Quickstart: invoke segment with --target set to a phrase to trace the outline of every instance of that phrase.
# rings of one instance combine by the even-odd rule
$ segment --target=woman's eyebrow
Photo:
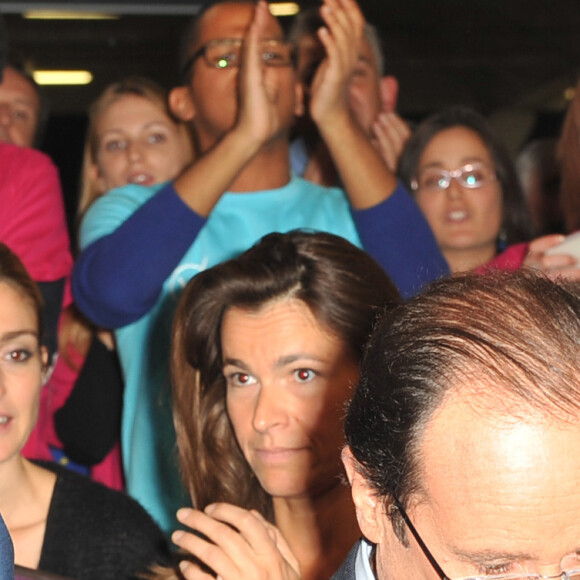
[[[241,368],[248,371],[248,367],[244,364],[244,362],[239,359],[232,358],[228,357],[223,360],[223,362],[222,366],[224,367],[229,365]]]
[[[16,330],[3,333],[0,337],[0,343],[4,343],[24,335],[29,335],[35,338],[38,336],[36,331],[31,329],[23,329],[19,330]]]
[[[481,162],[488,163],[483,157],[477,156],[468,156],[470,157],[465,157],[461,159],[460,164],[465,165],[474,162]],[[426,169],[433,168],[441,168],[445,164],[441,161],[434,161],[429,163],[422,166],[421,171]]]

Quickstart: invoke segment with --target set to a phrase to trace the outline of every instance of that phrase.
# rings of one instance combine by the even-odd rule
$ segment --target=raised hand
[[[318,34],[321,42],[325,48],[327,56],[320,65],[314,78],[311,89],[310,114],[316,123],[320,125],[332,121],[334,115],[349,115],[348,100],[348,89],[352,74],[358,61],[364,28],[364,18],[358,6],[354,0],[325,0],[320,10],[326,26],[320,29]]]
[[[373,134],[373,144],[392,173],[396,173],[401,153],[411,134],[410,129],[403,119],[393,112],[388,113],[380,113],[372,128]]]
[[[286,89],[280,83],[278,67],[267,67],[262,58],[262,52],[261,39],[271,37],[272,18],[267,4],[264,0],[260,0],[256,5],[253,19],[247,32],[244,43],[238,82],[239,98],[238,128],[249,138],[249,145],[253,140],[256,144],[261,145],[266,142],[282,128],[283,121],[280,117],[281,112],[278,103],[280,96],[280,91]]]
[[[178,512],[178,519],[182,523],[202,534],[205,538],[195,533],[180,531],[174,533],[172,537],[173,542],[209,567],[222,580],[299,580],[300,574],[298,562],[277,528],[268,522],[257,512],[253,510],[249,511],[230,504],[221,503],[208,506],[204,512],[191,509],[183,509]],[[208,580],[215,577],[197,565],[184,559],[180,564],[181,573],[188,580]]]

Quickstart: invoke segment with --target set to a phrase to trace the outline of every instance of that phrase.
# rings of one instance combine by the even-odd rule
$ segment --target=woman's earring
[[[502,228],[497,239],[497,248],[499,253],[503,252],[507,247],[508,243],[508,240],[507,233],[504,228]]]

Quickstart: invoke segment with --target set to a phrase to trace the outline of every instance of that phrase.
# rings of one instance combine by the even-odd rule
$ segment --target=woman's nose
[[[263,384],[260,389],[254,410],[253,423],[254,429],[259,432],[264,432],[273,427],[281,425],[286,422],[286,413],[284,404],[279,392],[279,390]]]

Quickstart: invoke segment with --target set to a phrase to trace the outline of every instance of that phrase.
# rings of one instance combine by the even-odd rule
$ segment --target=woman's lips
[[[273,462],[282,461],[291,457],[296,454],[301,452],[306,449],[303,447],[278,447],[274,448],[259,448],[255,450],[256,454],[264,460]]]
[[[153,176],[147,173],[143,172],[138,172],[140,173],[135,173],[130,176],[127,183],[131,183],[141,185],[151,185],[154,180]]]
[[[454,210],[447,213],[447,221],[454,222],[460,222],[465,221],[468,217],[468,215],[467,211],[463,210]]]
[[[8,424],[11,421],[12,417],[7,415],[0,415],[0,427],[1,427]]]

